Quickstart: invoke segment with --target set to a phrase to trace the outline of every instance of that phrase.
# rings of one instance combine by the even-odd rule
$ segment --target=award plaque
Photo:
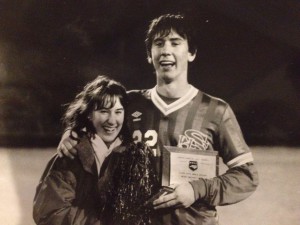
[[[219,159],[217,151],[203,151],[195,149],[191,149],[175,147],[171,146],[164,146],[163,151],[163,156],[162,179],[162,186],[167,186],[181,183],[199,179],[200,178],[212,178],[218,176],[219,170]]]

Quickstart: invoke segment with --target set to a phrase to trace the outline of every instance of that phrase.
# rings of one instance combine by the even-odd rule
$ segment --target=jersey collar
[[[158,94],[157,91],[157,86],[153,87],[155,88],[150,89],[150,93],[151,99],[154,105],[166,116],[179,109],[184,106],[188,103],[197,95],[198,91],[194,86],[190,85],[190,88],[186,94],[180,98],[170,104],[166,104]]]

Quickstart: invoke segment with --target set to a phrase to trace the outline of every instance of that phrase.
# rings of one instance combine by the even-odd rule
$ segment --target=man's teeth
[[[172,62],[161,62],[160,65],[165,66],[171,66],[175,64]]]

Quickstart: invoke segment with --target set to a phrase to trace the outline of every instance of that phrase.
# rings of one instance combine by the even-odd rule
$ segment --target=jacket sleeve
[[[225,164],[230,168],[223,174],[211,179],[201,179],[190,182],[192,184],[195,194],[196,201],[205,203],[213,206],[233,204],[243,200],[250,196],[256,189],[258,185],[258,174],[254,164],[252,154],[244,139],[238,123],[234,114],[229,105],[222,111],[221,119],[219,122],[219,127],[215,137],[216,139],[216,147]]]
[[[36,224],[41,225],[58,225],[69,224],[88,225],[86,224],[100,225],[100,221],[98,219],[94,209],[90,209],[76,206],[76,195],[75,191],[77,185],[76,178],[73,172],[69,170],[65,170],[55,169],[50,168],[50,170],[41,182],[36,194],[34,201],[33,208],[33,217]],[[54,164],[53,168],[55,168],[55,164],[64,164],[59,158]]]

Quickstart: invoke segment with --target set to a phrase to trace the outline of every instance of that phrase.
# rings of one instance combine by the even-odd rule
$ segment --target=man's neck
[[[161,95],[170,98],[179,98],[183,96],[187,93],[190,88],[190,84],[187,82],[185,82],[180,84],[172,83],[167,84],[165,83],[161,84],[157,84],[157,92]]]

